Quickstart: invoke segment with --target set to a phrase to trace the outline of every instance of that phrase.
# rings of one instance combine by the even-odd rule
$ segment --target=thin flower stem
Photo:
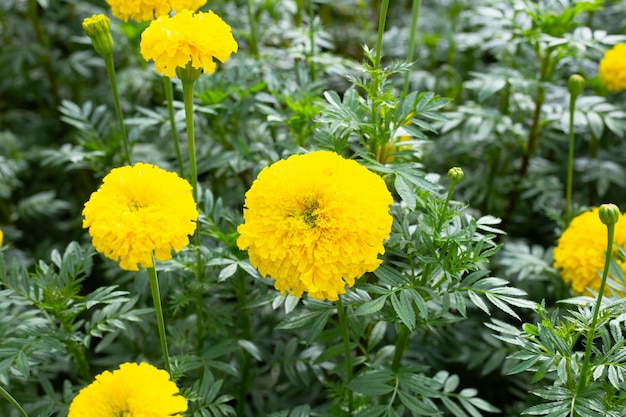
[[[171,80],[169,77],[163,76],[162,78],[163,86],[167,102],[169,120],[171,128],[174,143],[177,162],[179,169],[179,175],[183,178],[185,178],[184,168],[181,153],[178,134],[176,125],[175,116],[173,105],[173,88]]]
[[[252,5],[252,0],[246,0],[246,7],[250,29],[249,40],[250,52],[253,57],[257,57],[259,52],[258,47],[256,21],[253,10]]]
[[[418,22],[420,13],[421,4],[421,0],[413,0],[412,5],[412,12],[411,25],[409,39],[409,43],[407,55],[407,60],[409,63],[413,61],[416,44]],[[409,89],[409,76],[411,72],[407,71],[404,77],[403,94],[406,95]]]
[[[352,379],[352,353],[350,344],[349,327],[346,319],[345,308],[339,295],[336,306],[339,320],[340,328],[343,340],[346,372],[346,384],[350,383]],[[352,391],[348,389],[349,413],[348,415],[352,415],[353,407],[353,396]]]
[[[160,294],[157,274],[154,266],[147,269],[152,295],[156,316],[160,342],[166,371],[171,375],[171,368],[166,337],[165,326]]]
[[[185,110],[188,150],[194,201],[198,204],[199,202],[198,198],[197,169],[195,144],[194,123],[193,117],[194,113],[193,106],[193,96],[195,79],[183,79],[182,82],[184,106]],[[202,346],[204,335],[204,312],[202,300],[203,288],[200,284],[198,288],[196,304],[196,317],[198,348]],[[196,280],[201,284],[204,270],[201,259],[199,221],[196,222],[195,241],[196,267]]]
[[[121,142],[121,146],[124,152],[123,157],[128,165],[132,165],[131,155],[125,128],[123,116],[122,115],[120,102],[115,75],[115,70],[112,53],[103,56],[105,63],[106,69],[110,84],[113,97],[114,105],[120,131],[120,134],[122,138]]]
[[[374,68],[379,70],[382,56],[382,48],[384,29],[385,31],[386,19],[388,10],[389,0],[383,0],[381,6],[381,10],[379,16],[379,20],[377,40],[375,56]]]
[[[565,218],[568,223],[570,221],[573,178],[574,143],[574,118],[577,95],[571,93],[570,97],[569,116],[569,139],[568,162],[567,182],[566,195]]]
[[[5,387],[0,386],[0,395],[6,399],[19,413],[22,417],[28,417],[27,413],[25,411],[21,406],[17,400],[7,391],[3,388]]]
[[[586,347],[577,393],[581,394],[582,390],[587,386],[587,374],[589,371],[590,358],[598,319],[599,312],[603,296],[609,269],[612,252],[615,224],[607,224],[607,248],[605,258],[605,263],[598,295],[594,308],[594,311],[591,325],[586,338]]]
[[[398,331],[397,337],[396,339],[394,355],[392,363],[392,371],[397,372],[400,368],[401,361],[407,348],[410,337],[411,332],[403,323]]]
[[[309,0],[309,5],[308,9],[309,17],[309,32],[310,50],[309,65],[310,71],[311,81],[316,81],[316,69],[314,60],[315,52],[315,29],[314,20],[315,16],[314,11],[314,0]]]

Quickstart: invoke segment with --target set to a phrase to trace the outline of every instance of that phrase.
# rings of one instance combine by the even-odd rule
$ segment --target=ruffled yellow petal
[[[626,90],[626,44],[618,44],[606,52],[599,65],[599,76],[605,84],[608,90],[613,91],[619,91]]]
[[[263,276],[271,276],[275,281],[275,288],[284,293],[299,297],[305,292],[313,298],[336,300],[339,294],[345,293],[345,286],[352,286],[357,278],[376,269],[381,262],[377,256],[385,251],[383,243],[390,233],[392,221],[389,208],[393,200],[382,179],[353,160],[347,160],[332,152],[321,151],[302,155],[294,155],[262,170],[245,197],[244,223],[237,228],[240,234],[237,244],[243,250],[248,250],[250,261]]]
[[[150,164],[138,163],[133,166],[127,166],[113,169],[103,180],[101,187],[91,195],[83,210],[83,227],[88,228],[95,248],[105,256],[119,263],[121,268],[127,270],[138,270],[138,265],[145,267],[153,267],[152,256],[161,261],[171,259],[172,251],[178,252],[190,243],[188,236],[194,233],[198,212],[191,191],[191,185],[176,174]]]
[[[146,363],[124,363],[114,372],[106,371],[96,376],[95,381],[80,391],[70,404],[68,417],[103,417],[126,416],[161,417],[181,417],[181,413],[187,410],[187,403],[184,397],[180,396],[178,388],[170,379],[169,374],[165,371]]]
[[[232,34],[231,27],[212,11],[193,14],[190,10],[184,10],[172,17],[163,16],[153,21],[147,29],[142,34],[140,46],[142,56],[148,61],[154,60],[157,73],[173,78],[177,67],[184,68],[189,62],[195,68],[202,69],[207,73],[213,73],[215,69],[215,58],[221,62],[226,62],[232,53],[237,52],[238,45]]]
[[[131,19],[140,22],[152,20],[160,16],[167,16],[171,11],[178,12],[185,10],[195,11],[205,4],[207,0],[106,0],[110,7],[113,16],[125,21]]]
[[[594,209],[581,214],[573,219],[567,229],[563,232],[553,253],[554,267],[561,270],[561,276],[564,281],[571,284],[573,290],[577,293],[581,294],[586,292],[588,288],[598,291],[601,283],[601,273],[604,267],[605,254],[607,242],[607,228],[601,221],[598,214],[599,208]],[[614,242],[626,248],[626,216],[622,214],[619,221],[615,224]],[[617,261],[626,274],[626,263],[618,259]]]

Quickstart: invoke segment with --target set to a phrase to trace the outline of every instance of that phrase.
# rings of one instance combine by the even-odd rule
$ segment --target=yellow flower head
[[[119,416],[138,417],[181,417],[181,413],[187,410],[187,403],[184,397],[180,396],[178,388],[175,383],[171,381],[168,373],[147,363],[124,363],[114,372],[106,371],[96,376],[95,381],[81,390],[73,400],[69,407],[68,417],[115,417]]]
[[[251,263],[264,276],[270,275],[275,281],[275,288],[284,293],[299,297],[306,291],[312,298],[335,300],[364,273],[375,270],[381,262],[377,255],[384,253],[383,241],[388,237],[392,223],[389,207],[393,200],[384,182],[381,178],[353,160],[347,160],[332,152],[319,151],[303,155],[294,155],[263,169],[245,196],[244,223],[237,228],[240,234],[237,244],[243,250],[247,249]]]
[[[157,17],[168,15],[171,11],[178,12],[185,10],[196,10],[205,4],[207,0],[106,0],[110,7],[113,16],[125,21],[131,19],[140,22],[151,20]]]
[[[138,163],[133,166],[126,166],[114,169],[104,177],[103,183],[97,191],[92,194],[83,211],[83,227],[88,228],[95,248],[107,257],[119,262],[121,269],[138,271],[138,264],[143,267],[153,267],[152,255],[159,260],[167,260],[172,258],[172,250],[177,252],[189,244],[188,236],[194,233],[198,212],[191,192],[192,188],[188,182],[177,175],[150,164]]]
[[[0,228],[0,246],[2,246],[3,242],[3,232]]]
[[[606,52],[599,65],[599,76],[610,91],[621,91],[626,89],[626,44],[618,44]]]
[[[195,13],[185,10],[172,17],[163,16],[151,22],[142,35],[140,46],[141,53],[146,61],[154,60],[157,73],[173,78],[177,67],[184,68],[189,64],[194,68],[203,69],[207,73],[213,73],[215,69],[215,58],[223,63],[239,48],[231,32],[231,27],[212,11]]]
[[[604,267],[605,256],[607,241],[607,226],[600,220],[598,207],[594,209],[583,213],[573,219],[567,229],[563,232],[553,253],[555,268],[561,269],[561,276],[565,282],[571,283],[573,291],[580,294],[585,293],[587,288],[598,291],[601,283],[601,273]],[[620,214],[620,221],[615,224],[614,243],[626,248],[626,225],[625,214]],[[626,263],[618,259],[617,262],[626,274]]]

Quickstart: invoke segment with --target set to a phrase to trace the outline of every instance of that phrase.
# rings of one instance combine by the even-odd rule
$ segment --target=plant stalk
[[[256,25],[256,21],[253,10],[252,5],[252,0],[246,0],[246,9],[250,28],[249,39],[250,52],[253,57],[258,57],[259,50],[258,45],[258,38]]]
[[[152,266],[147,269],[151,290],[156,316],[159,335],[160,342],[166,371],[171,375],[171,368],[166,337],[165,325],[161,301],[158,281],[156,269]],[[154,256],[153,258],[153,265],[154,263]]]
[[[590,360],[593,343],[601,304],[607,279],[612,255],[612,249],[614,236],[615,224],[607,224],[607,248],[605,258],[605,262],[601,282],[597,299],[594,307],[594,311],[591,325],[586,338],[586,346],[584,358],[578,387],[577,394],[580,395],[587,384],[587,374],[589,371]]]
[[[418,23],[420,12],[421,4],[421,0],[413,0],[412,5],[412,12],[411,25],[409,39],[409,45],[407,55],[407,60],[410,64],[413,61],[416,44],[417,33]],[[404,76],[404,83],[402,91],[404,95],[408,94],[409,86],[409,76],[411,72],[407,71]]]
[[[19,413],[22,417],[28,417],[27,413],[25,411],[21,406],[17,400],[7,391],[3,388],[5,387],[0,386],[0,395],[6,399]]]
[[[182,158],[178,134],[176,125],[175,116],[173,105],[173,88],[171,80],[169,77],[163,76],[162,78],[163,86],[166,98],[168,111],[168,115],[172,133],[174,144],[177,162],[179,169],[179,174],[181,178],[185,178],[184,168]]]
[[[566,190],[566,198],[565,215],[566,223],[570,221],[572,195],[573,179],[574,144],[574,120],[576,100],[577,96],[573,94],[570,94],[569,119],[569,138],[568,161],[567,181]]]
[[[115,71],[112,52],[111,54],[102,55],[105,62],[106,72],[109,80],[113,97],[114,105],[120,131],[121,139],[121,147],[123,150],[123,158],[128,165],[132,165],[131,154],[122,114],[118,90],[115,75]]]
[[[352,362],[352,353],[350,343],[349,329],[346,317],[345,308],[339,295],[336,306],[343,341],[345,358],[346,374],[346,384],[350,383],[353,375]],[[352,415],[354,405],[353,402],[353,392],[348,388],[348,402],[349,416]]]

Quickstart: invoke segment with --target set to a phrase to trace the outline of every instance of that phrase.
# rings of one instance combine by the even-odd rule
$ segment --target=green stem
[[[603,296],[611,260],[614,235],[615,223],[612,224],[607,224],[607,248],[605,256],[605,262],[600,286],[597,299],[594,308],[593,318],[586,339],[586,347],[577,393],[579,396],[587,384],[587,374],[589,371],[590,358],[601,304]]]
[[[379,72],[382,56],[382,46],[387,14],[388,10],[389,0],[383,0],[379,17],[377,41],[373,63],[372,82],[372,86],[369,92],[371,103],[371,115],[373,124],[378,124],[378,104],[381,94],[379,93],[380,77],[380,70]],[[370,150],[375,156],[378,146],[377,139],[370,138]]]
[[[112,53],[103,56],[105,63],[106,69],[110,84],[113,97],[115,110],[122,139],[121,142],[121,147],[123,147],[124,154],[123,157],[126,163],[130,165],[132,164],[131,155],[123,119],[115,75],[115,70]]]
[[[250,29],[249,40],[250,52],[253,57],[258,57],[258,50],[256,22],[252,6],[252,0],[246,0],[246,8]]]
[[[395,373],[400,369],[401,362],[409,342],[411,332],[403,323],[398,332],[396,340],[395,347],[394,355],[392,363],[392,369]]]
[[[379,15],[379,19],[377,40],[375,56],[374,68],[379,70],[382,56],[382,48],[384,29],[385,31],[386,19],[388,10],[389,0],[383,0],[381,6],[381,10]]]
[[[568,224],[570,220],[573,178],[574,145],[574,123],[575,107],[577,95],[573,94],[570,94],[569,119],[569,139],[568,162],[566,197],[565,218]]]
[[[346,375],[346,384],[350,383],[352,379],[352,354],[350,342],[349,329],[346,317],[345,308],[339,295],[336,306],[339,320],[340,328],[342,336],[344,348]],[[347,415],[352,415],[353,409],[353,392],[348,388],[349,414]]]
[[[194,125],[194,121],[193,96],[195,79],[182,79],[182,84],[186,123],[188,150],[194,201],[198,204],[198,189],[197,170]],[[196,222],[195,241],[196,267],[196,279],[199,284],[196,296],[196,319],[198,348],[202,347],[204,335],[203,287],[202,282],[204,269],[201,260],[199,221]]]
[[[315,33],[314,20],[315,16],[314,11],[314,4],[313,0],[309,0],[309,6],[308,10],[309,16],[309,33],[310,51],[309,64],[311,81],[316,81],[316,70],[315,63],[313,59],[315,55]]]
[[[160,294],[158,280],[156,270],[154,266],[147,268],[147,269],[152,295],[156,316],[159,335],[160,342],[166,371],[171,375],[171,368],[166,337],[165,326]]]
[[[174,143],[177,162],[179,169],[179,175],[183,178],[185,178],[184,169],[181,153],[178,134],[176,125],[175,116],[173,105],[173,88],[171,80],[169,77],[163,76],[162,78],[163,86],[166,98],[168,111],[168,115],[172,133]]]
[[[25,411],[14,397],[1,386],[0,387],[0,395],[6,399],[19,413],[22,417],[28,417],[27,413]]]
[[[418,23],[421,5],[421,0],[413,0],[412,5],[412,15],[410,32],[409,39],[409,45],[407,55],[407,60],[410,64],[413,61],[416,44],[417,32]],[[403,94],[406,95],[409,89],[409,79],[410,71],[407,71],[404,77]]]

